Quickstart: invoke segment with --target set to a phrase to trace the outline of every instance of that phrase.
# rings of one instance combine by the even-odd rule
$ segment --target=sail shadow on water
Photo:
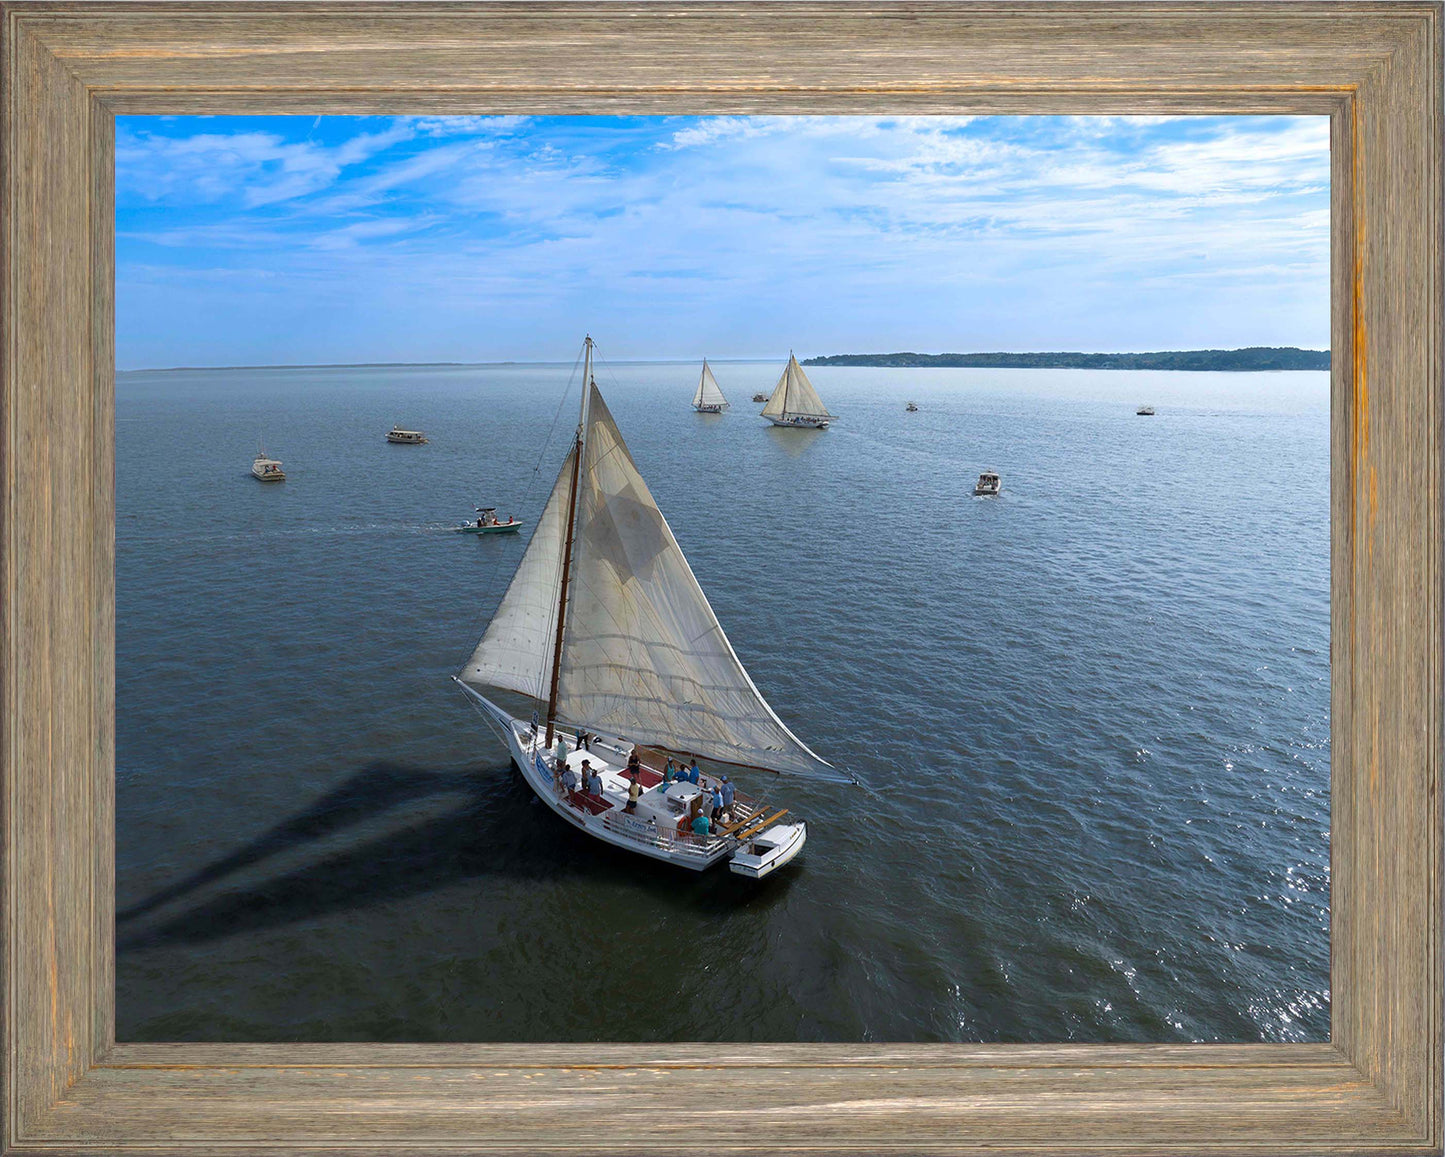
[[[680,910],[709,911],[721,901],[769,907],[786,893],[786,880],[771,881],[764,889],[732,877],[683,878],[649,869],[639,873],[636,860],[567,830],[562,831],[510,767],[494,765],[474,772],[416,770],[383,765],[362,770],[291,818],[234,851],[117,913],[118,950],[129,953],[174,944],[199,944],[424,895],[464,881],[488,878],[565,882],[579,878],[645,891],[652,902]],[[336,850],[314,855],[318,843]]]

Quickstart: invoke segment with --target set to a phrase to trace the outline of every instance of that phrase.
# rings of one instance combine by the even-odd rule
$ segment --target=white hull
[[[748,823],[736,827],[742,839],[732,835],[701,836],[690,831],[679,831],[669,823],[658,825],[624,812],[626,781],[620,776],[631,747],[622,740],[606,737],[593,740],[590,750],[576,751],[571,736],[559,731],[566,742],[566,765],[575,768],[587,757],[602,776],[606,787],[601,801],[595,795],[582,798],[557,786],[554,755],[543,746],[544,734],[533,735],[531,725],[511,715],[458,679],[462,691],[478,706],[506,744],[515,765],[539,799],[570,825],[613,846],[698,872],[729,860],[733,873],[759,879],[794,859],[807,839],[804,821],[776,822],[757,830]],[[593,810],[606,803],[606,810]]]

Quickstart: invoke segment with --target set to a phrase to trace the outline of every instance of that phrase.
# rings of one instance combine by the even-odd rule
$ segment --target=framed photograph
[[[2,504],[3,1152],[279,1151],[1441,1153],[1442,1057],[1442,283],[1441,4],[544,3],[3,4]],[[1009,319],[1046,313],[1055,350],[1108,348],[1107,312],[1067,309],[1068,261],[1100,266],[1124,350],[1170,277],[1174,334],[1227,285],[1235,317],[1286,316],[1312,349],[1180,350],[1267,344],[1258,327],[1149,354],[896,354],[946,329],[970,349],[1044,349]],[[297,330],[237,273],[192,268],[218,245],[293,285]],[[1287,830],[1294,842],[1255,914],[1210,925],[1212,905],[1248,887]],[[902,502],[970,520],[958,558],[887,509]],[[625,258],[633,272],[583,308],[556,285]],[[316,331],[306,293],[352,294],[345,334]],[[1010,270],[985,296],[955,293],[955,269],[994,258]],[[993,598],[1009,571],[986,634],[958,635],[949,608]],[[1146,373],[1085,380],[1096,368],[1304,371],[1297,378]],[[859,502],[789,514],[800,482]],[[706,526],[766,508],[771,540]],[[317,366],[402,360],[400,349],[485,365]],[[346,256],[362,244],[388,275],[371,291]],[[564,339],[537,326],[599,313],[599,331]],[[978,762],[967,800],[934,763]],[[917,620],[945,650],[889,648]],[[446,344],[479,300],[494,310],[466,343]],[[1168,703],[1204,716],[1129,732]],[[838,603],[865,604],[881,600],[830,642]],[[1185,795],[1151,831],[1124,815]],[[1113,879],[1123,865],[1138,878],[1091,894],[1066,879]],[[1042,890],[1007,883],[1030,870],[1064,881]],[[830,888],[858,897],[821,924]],[[1183,587],[1160,556],[1196,559]],[[902,724],[918,768],[895,767]],[[144,371],[178,363],[272,369]],[[629,308],[655,321],[622,339]]]

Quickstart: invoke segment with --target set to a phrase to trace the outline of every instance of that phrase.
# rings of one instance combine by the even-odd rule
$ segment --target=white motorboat
[[[905,408],[906,412],[917,412],[919,408],[916,403],[911,401],[906,404]]]
[[[743,668],[643,480],[591,375],[592,343],[588,337],[579,429],[514,577],[457,683],[499,735],[528,785],[562,820],[602,841],[651,858],[698,871],[725,862],[736,874],[763,878],[796,857],[806,841],[807,824],[785,807],[732,788],[714,765],[792,774],[842,783],[852,780],[813,753],[774,713]],[[667,757],[706,760],[713,769],[691,784],[663,783]],[[498,691],[527,696],[537,707],[529,722],[498,703]],[[713,825],[711,790],[732,794]],[[584,760],[595,775],[580,781]]]
[[[698,413],[720,414],[730,407],[705,359],[704,359],[699,382],[693,401],[693,407]]]
[[[390,443],[416,445],[425,444],[429,441],[424,432],[413,430],[406,430],[394,425],[385,438]]]
[[[994,496],[999,494],[1001,489],[1001,477],[995,472],[985,472],[980,475],[974,491],[975,496]]]
[[[1155,416],[1155,409],[1153,406],[1145,405],[1141,405],[1136,410],[1136,415],[1141,416]]]
[[[505,522],[500,519],[494,506],[485,508],[477,508],[477,519],[454,528],[458,533],[473,534],[511,534],[519,531],[523,522],[510,515]]]
[[[826,429],[834,416],[828,412],[816,391],[791,352],[789,360],[775,388],[760,415],[770,420],[775,427]]]
[[[253,463],[251,470],[252,475],[263,482],[275,482],[284,481],[286,477],[280,461],[269,457],[263,446],[259,451]]]

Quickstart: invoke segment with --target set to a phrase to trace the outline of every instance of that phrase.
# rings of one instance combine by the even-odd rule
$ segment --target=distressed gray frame
[[[531,1153],[980,1153],[1000,1149],[1077,1153],[1441,1153],[1442,1052],[1441,843],[1442,670],[1441,13],[1440,3],[591,3],[139,3],[0,4],[0,236],[0,599],[0,804],[3,808],[3,1122],[0,1151],[17,1154],[524,1151]],[[118,113],[1129,112],[1314,112],[1332,117],[1332,1042],[1310,1046],[496,1045],[116,1045],[113,1032],[114,848],[113,116]]]

